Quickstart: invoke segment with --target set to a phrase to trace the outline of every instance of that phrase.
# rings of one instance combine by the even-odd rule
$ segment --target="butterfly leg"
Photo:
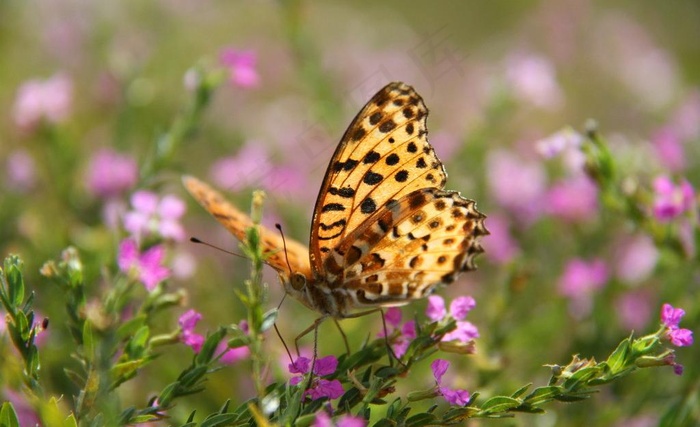
[[[325,315],[318,318],[306,329],[299,334],[295,339],[295,347],[298,358],[300,356],[299,343],[300,339],[308,334],[313,331],[317,331],[318,326],[329,316]],[[316,348],[316,340],[314,340],[314,353]]]
[[[345,345],[347,355],[349,356],[350,354],[350,349],[346,334],[344,332],[338,320],[339,319],[333,318],[334,322],[342,337]]]
[[[391,366],[393,366],[393,359],[397,360],[402,366],[405,366],[403,362],[396,355],[390,345],[388,336],[388,332],[385,319],[384,312],[381,308],[375,308],[367,311],[346,315],[345,318],[355,318],[360,317],[378,312],[382,315],[381,316],[383,326],[384,336],[385,342],[389,356],[389,361]]]

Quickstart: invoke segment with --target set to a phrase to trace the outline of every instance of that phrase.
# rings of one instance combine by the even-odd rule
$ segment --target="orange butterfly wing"
[[[225,199],[219,192],[203,182],[191,176],[184,176],[182,180],[184,185],[190,194],[197,200],[199,204],[213,216],[230,232],[242,242],[246,241],[246,230],[254,225],[250,217],[239,210]],[[271,230],[259,224],[258,229],[266,263],[288,280],[289,270],[283,249],[283,242],[279,232]],[[290,238],[286,238],[287,256],[293,271],[305,275],[309,281],[312,277],[309,260],[309,252],[306,246]]]
[[[425,188],[443,189],[447,177],[442,165],[428,141],[426,123],[428,111],[422,99],[413,88],[403,83],[396,82],[389,84],[375,94],[354,119],[346,131],[330,162],[316,202],[310,236],[311,258],[312,268],[322,276],[328,276],[330,282],[336,281],[340,274],[332,259],[339,259],[339,254],[333,252],[346,235],[357,228],[380,208],[417,190]]]

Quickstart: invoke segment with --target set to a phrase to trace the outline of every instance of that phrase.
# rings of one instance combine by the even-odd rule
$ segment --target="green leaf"
[[[238,348],[243,347],[249,345],[252,341],[250,337],[246,335],[242,336],[240,336],[232,338],[233,339],[228,340],[227,345],[230,348]]]
[[[545,403],[555,398],[561,393],[561,388],[558,386],[542,386],[544,387],[539,387],[534,390],[528,395],[523,399],[526,403],[530,405],[535,406]]]
[[[21,264],[16,257],[10,257],[11,261],[6,267],[5,272],[9,289],[9,299],[13,306],[17,307],[21,306],[22,302],[24,299],[25,287],[23,277],[20,268]]]
[[[630,344],[630,339],[628,338],[623,340],[608,358],[606,362],[610,369],[613,375],[621,370],[627,365],[626,360],[628,356],[629,352]]]
[[[563,387],[569,390],[574,390],[583,385],[587,384],[588,381],[598,376],[601,372],[601,367],[596,365],[583,368],[577,371],[569,378],[564,382]]]
[[[493,412],[497,413],[501,412],[505,412],[510,409],[520,406],[522,402],[518,399],[516,399],[506,396],[495,396],[485,401],[481,406],[481,410],[487,412]]]
[[[88,362],[94,361],[95,358],[96,344],[94,340],[92,328],[90,322],[86,321],[83,325],[82,338],[83,344],[84,356]]]
[[[147,315],[139,315],[127,321],[120,325],[116,332],[118,339],[123,340],[136,333],[136,331],[144,325],[147,319]]]
[[[196,356],[195,360],[197,364],[207,364],[211,362],[213,358],[217,347],[222,338],[226,335],[226,328],[220,328],[209,336],[207,338],[200,351]]]
[[[407,419],[405,425],[408,427],[414,427],[423,426],[431,424],[435,424],[438,418],[434,414],[430,413],[421,413],[410,417]]]
[[[530,383],[520,388],[514,392],[511,396],[513,398],[518,398],[526,392],[532,385],[532,383]]]
[[[223,425],[228,424],[236,419],[236,414],[217,414],[207,418],[206,420],[201,423],[200,427],[214,427]]]
[[[18,418],[11,403],[9,402],[4,402],[0,408],[0,425],[4,427],[20,427],[19,423]]]

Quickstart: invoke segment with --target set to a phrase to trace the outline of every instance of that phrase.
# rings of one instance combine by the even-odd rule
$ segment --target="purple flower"
[[[37,79],[27,81],[19,87],[13,109],[13,117],[17,126],[25,130],[30,130],[38,125],[43,120],[53,124],[63,122],[70,113],[72,102],[72,81],[63,74],[56,74],[48,79],[42,81]]]
[[[590,261],[586,261],[578,258],[575,258],[568,262],[562,275],[559,280],[559,290],[562,295],[572,298],[576,298],[587,295],[599,289],[605,284],[608,279],[608,269],[602,259],[595,259]]]
[[[397,328],[400,324],[402,319],[402,314],[400,308],[396,307],[390,307],[385,311],[384,316],[386,323]]]
[[[20,426],[37,426],[41,425],[41,421],[37,413],[24,394],[20,394],[8,387],[4,387],[0,395],[4,401],[7,401],[11,403],[17,416]]]
[[[332,399],[340,397],[344,392],[340,381],[315,378],[310,388],[304,392],[304,396],[310,396],[314,400],[324,397]],[[299,357],[294,362],[289,364],[288,367],[290,373],[301,374],[290,379],[290,385],[296,385],[302,382],[305,374],[309,372],[311,368],[311,361],[305,357]],[[313,373],[318,377],[329,375],[333,374],[337,368],[338,360],[333,356],[328,356],[317,360],[316,361],[313,368]]]
[[[153,246],[142,254],[140,253],[136,242],[132,239],[126,239],[120,243],[118,258],[118,264],[121,271],[126,274],[135,276],[146,288],[149,292],[154,290],[157,285],[162,281],[168,278],[170,273],[169,269],[162,265],[163,259],[165,255],[165,248],[161,245]]]
[[[568,150],[579,150],[584,140],[583,136],[571,128],[566,128],[536,142],[535,147],[538,153],[545,159],[550,159]]]
[[[428,297],[428,304],[426,310],[426,316],[434,322],[440,321],[445,317],[447,313],[444,300],[441,296],[436,295],[432,295]]]
[[[36,185],[36,167],[34,159],[27,150],[19,149],[10,153],[5,164],[6,176],[7,183],[9,188],[15,191],[22,193],[29,191]]]
[[[615,302],[616,314],[622,327],[626,329],[639,330],[643,328],[649,320],[651,315],[651,299],[649,293],[641,290],[634,290],[626,292],[617,298]]]
[[[466,321],[456,321],[456,329],[451,331],[444,335],[442,341],[448,342],[453,341],[459,341],[465,343],[467,343],[479,337],[479,333],[477,327],[470,322]]]
[[[581,175],[574,178],[562,181],[552,186],[548,191],[545,200],[547,212],[552,215],[568,221],[574,222],[585,221],[594,218],[598,208],[598,190],[595,184],[587,176]]]
[[[550,110],[558,108],[563,102],[563,97],[555,75],[555,70],[551,62],[545,57],[535,54],[522,52],[513,54],[506,60],[506,78],[514,92],[515,96],[523,102],[529,103],[539,108]]]
[[[138,179],[138,167],[135,160],[130,156],[121,154],[111,149],[101,149],[91,158],[87,174],[87,183],[88,187],[93,194],[99,197],[107,198],[117,196],[128,190],[134,186]]]
[[[366,421],[362,418],[349,415],[344,415],[340,417],[334,422],[331,418],[325,411],[320,411],[316,416],[313,424],[311,425],[314,427],[364,427],[367,425]]]
[[[559,278],[558,285],[559,293],[564,296],[570,298],[570,310],[573,315],[580,318],[588,314],[591,309],[592,297],[595,292],[604,286],[608,279],[608,268],[602,259],[596,259],[588,261],[576,258],[568,262],[561,277]]]
[[[438,393],[444,397],[447,402],[453,405],[465,406],[469,401],[470,395],[468,391],[460,389],[451,389],[442,385],[442,379],[450,365],[448,361],[441,359],[435,359],[431,365],[431,367],[437,387]]]
[[[685,314],[684,310],[680,308],[675,308],[669,304],[665,303],[662,307],[661,314],[661,321],[666,327],[666,338],[674,345],[680,347],[693,345],[693,340],[692,331],[679,328],[679,324],[682,318]]]
[[[454,299],[450,304],[450,313],[452,317],[458,320],[463,320],[469,312],[475,307],[476,303],[473,297],[469,296],[461,296]]]
[[[209,174],[214,184],[222,188],[232,191],[240,190],[247,187],[261,185],[264,177],[271,173],[273,167],[266,149],[262,146],[260,142],[252,141],[243,146],[235,156],[225,157],[215,162],[212,166]]]
[[[416,338],[416,328],[414,319],[401,325],[402,316],[399,308],[393,307],[388,309],[385,314],[385,320],[393,329],[393,331],[389,333],[390,337],[394,335],[396,331],[399,331],[398,335],[392,338],[390,344],[395,356],[398,358],[402,357],[406,352],[412,340]],[[376,335],[381,338],[385,336],[384,329]]]
[[[682,318],[686,314],[684,310],[680,308],[675,308],[666,302],[662,307],[661,314],[661,320],[664,325],[669,328],[673,329],[678,327],[680,322]]]
[[[656,178],[654,182],[655,198],[653,209],[655,217],[660,221],[665,222],[673,219],[681,215],[692,207],[694,196],[694,191],[689,182],[683,179],[677,187],[672,180],[664,175]]]
[[[246,359],[250,356],[250,351],[249,347],[245,346],[234,348],[228,348],[228,345],[225,339],[218,344],[216,351],[217,354],[224,352],[220,359],[219,359],[221,363],[226,364],[232,364],[238,361]]]
[[[488,227],[490,234],[484,240],[483,246],[486,248],[485,255],[498,264],[506,264],[521,253],[517,243],[510,233],[508,220],[504,215],[494,214],[489,216]]]
[[[504,150],[497,150],[490,153],[487,158],[486,167],[488,184],[490,189],[490,194],[493,194],[499,204],[517,214],[519,218],[523,218],[528,221],[536,219],[541,213],[541,201],[545,193],[546,175],[540,163],[530,162],[518,155]]]
[[[199,353],[205,341],[205,337],[194,332],[195,325],[202,319],[202,315],[191,308],[190,310],[181,315],[178,322],[182,331],[180,336],[181,340],[184,344],[189,346],[193,349],[195,353]]]
[[[449,317],[457,320],[455,330],[451,331],[444,335],[441,341],[447,342],[455,340],[466,343],[480,336],[477,327],[470,322],[463,320],[471,309],[475,308],[476,302],[471,296],[463,296],[454,299],[450,305]],[[426,314],[433,322],[445,320],[448,316],[443,298],[437,295],[429,296]]]
[[[257,60],[257,56],[255,52],[251,50],[239,50],[232,48],[224,48],[220,54],[220,60],[221,64],[228,68],[231,82],[234,85],[243,88],[252,88],[258,86],[260,82],[260,78],[256,68]]]
[[[616,249],[615,257],[616,265],[616,276],[627,283],[639,283],[648,277],[653,271],[659,257],[659,252],[650,237],[642,234],[624,240]]]
[[[664,167],[672,172],[677,172],[686,168],[686,156],[681,139],[674,129],[670,127],[666,127],[659,130],[652,135],[651,139],[656,155],[660,162]]]
[[[339,380],[335,379],[334,380],[318,379],[311,388],[305,391],[305,395],[309,395],[313,401],[327,396],[330,399],[335,399],[341,397],[344,392],[342,385]]]
[[[185,232],[179,220],[185,211],[185,205],[183,201],[176,197],[171,195],[167,195],[159,200],[157,194],[147,191],[138,191],[131,196],[131,204],[134,209],[124,214],[124,227],[128,231],[138,240],[145,236],[158,235],[166,239],[171,239],[177,241],[183,240],[185,236]]]

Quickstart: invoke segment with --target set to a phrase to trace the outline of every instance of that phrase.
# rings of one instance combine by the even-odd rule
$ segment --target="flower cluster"
[[[435,359],[431,365],[431,367],[436,383],[436,389],[439,394],[443,396],[449,404],[463,406],[469,402],[470,394],[467,390],[459,389],[453,389],[443,386],[442,379],[450,365],[448,361],[441,359]]]
[[[392,331],[387,334],[392,337],[390,343],[392,351],[397,358],[401,358],[406,352],[411,341],[416,338],[416,325],[415,320],[408,321],[401,325],[402,315],[400,308],[393,307],[386,310],[384,317],[388,325],[392,327]],[[376,336],[380,338],[385,337],[385,332],[382,331]]]
[[[170,274],[170,270],[163,265],[165,254],[165,250],[164,246],[160,245],[153,246],[140,254],[137,242],[132,239],[126,239],[119,245],[118,260],[118,266],[123,273],[135,278],[142,283],[149,292],[153,291],[159,283],[168,278]]]
[[[669,178],[665,176],[659,176],[654,182],[655,197],[653,209],[654,215],[658,220],[666,222],[678,217],[691,209],[694,198],[694,189],[688,181],[683,180],[677,185]]]
[[[180,341],[186,345],[192,348],[195,353],[199,353],[201,350],[206,338],[200,334],[196,333],[194,330],[197,324],[202,318],[202,314],[192,309],[190,309],[178,318],[178,323],[180,327]],[[227,341],[223,340],[217,345],[216,353],[221,355],[219,360],[225,364],[231,364],[240,360],[247,359],[250,355],[250,349],[246,346],[234,348],[228,348]],[[244,333],[248,333],[248,323],[242,320],[239,326]]]
[[[449,309],[449,314],[446,308],[444,298],[434,295],[428,298],[428,305],[426,311],[426,316],[434,322],[440,322],[451,319],[456,319],[456,329],[444,335],[442,339],[443,342],[456,341],[463,343],[467,343],[480,336],[477,327],[470,322],[464,320],[466,316],[475,306],[475,300],[469,296],[464,296],[456,298],[451,302]]]
[[[662,306],[661,315],[661,321],[666,327],[666,333],[665,337],[675,346],[680,347],[689,346],[693,344],[693,331],[679,327],[680,321],[685,314],[684,310],[680,308],[675,308],[667,303]]]
[[[153,192],[141,190],[134,193],[131,198],[131,204],[134,209],[124,214],[124,226],[138,242],[144,237],[156,235],[165,239],[171,239],[175,241],[182,241],[185,237],[185,231],[179,221],[185,211],[185,205],[183,201],[173,195],[166,195],[161,199]]]
[[[306,374],[312,372],[315,376],[310,387],[304,392],[304,396],[310,396],[313,401],[324,397],[331,399],[336,399],[343,395],[344,390],[340,381],[336,379],[332,380],[324,379],[319,377],[331,375],[337,370],[338,360],[333,355],[318,359],[313,364],[313,371],[311,370],[312,360],[302,356],[288,365],[289,372],[293,374],[298,374],[290,379],[290,385],[297,385],[303,382]]]

